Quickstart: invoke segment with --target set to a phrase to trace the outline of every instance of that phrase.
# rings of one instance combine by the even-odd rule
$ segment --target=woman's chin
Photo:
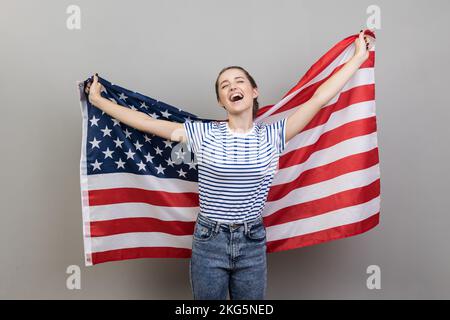
[[[241,113],[246,110],[250,108],[251,108],[251,106],[247,106],[243,103],[234,103],[236,104],[229,105],[227,109],[228,111],[229,112],[234,114],[237,113]]]

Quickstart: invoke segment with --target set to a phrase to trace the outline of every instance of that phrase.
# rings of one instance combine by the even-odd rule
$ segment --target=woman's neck
[[[241,118],[229,117],[228,120],[228,127],[234,132],[236,132],[245,133],[251,130],[253,126],[253,119],[249,118]]]

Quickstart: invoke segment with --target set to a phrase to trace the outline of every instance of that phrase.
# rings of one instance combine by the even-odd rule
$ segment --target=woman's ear
[[[253,88],[253,98],[257,98],[259,95],[259,93],[258,88]]]

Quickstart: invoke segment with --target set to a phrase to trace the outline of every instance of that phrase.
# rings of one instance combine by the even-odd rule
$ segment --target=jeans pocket
[[[202,224],[198,223],[196,223],[193,235],[194,240],[201,241],[206,241],[210,240],[213,236],[214,235],[213,228],[210,226],[206,226]]]
[[[250,239],[253,240],[264,240],[266,237],[266,229],[263,223],[259,223],[261,224],[252,225],[247,232],[246,236]]]

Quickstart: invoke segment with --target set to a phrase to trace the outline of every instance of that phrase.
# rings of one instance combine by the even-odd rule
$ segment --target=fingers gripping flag
[[[197,164],[183,144],[164,139],[132,128],[116,120],[90,104],[83,91],[88,80],[78,83],[83,126],[80,171],[85,264],[90,265],[104,262],[140,258],[189,258],[191,254],[192,237],[199,208]],[[379,224],[380,200],[380,179],[375,102],[375,86],[374,75],[375,49],[373,45],[368,59],[334,98],[320,110],[305,128],[288,142],[279,160],[279,166],[272,183],[263,213],[267,234],[267,252],[273,252],[303,247],[360,234]],[[354,55],[354,41],[358,35],[352,35],[337,43],[312,66],[294,87],[287,92],[278,103],[260,108],[255,121],[272,122],[289,116],[311,97],[319,86],[338,70]],[[178,122],[193,121],[213,121],[200,118],[181,109],[111,83],[105,79],[98,78],[104,88],[102,96],[128,108],[145,113],[154,118]],[[365,32],[375,38],[369,30]]]

